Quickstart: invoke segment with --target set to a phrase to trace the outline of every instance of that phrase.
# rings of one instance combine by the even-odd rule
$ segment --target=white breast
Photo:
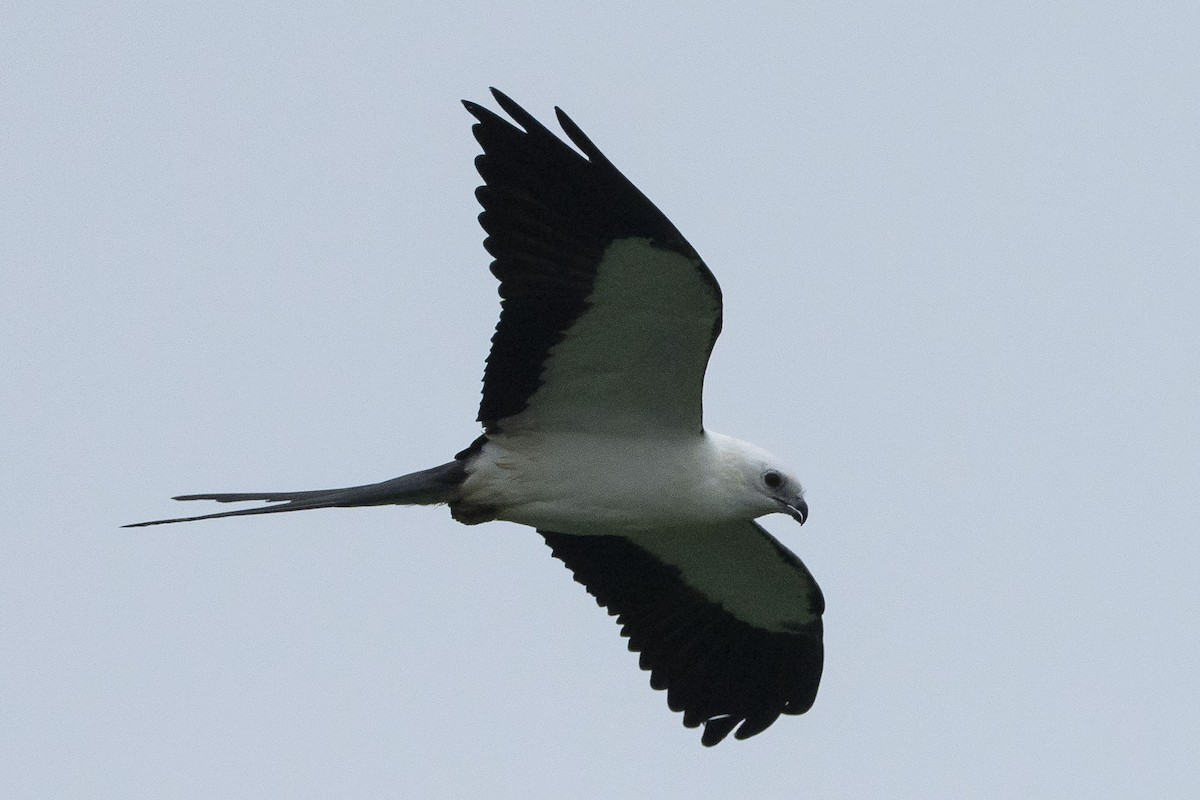
[[[471,475],[461,487],[466,502],[497,508],[497,518],[545,529],[563,532],[616,533],[698,522],[711,523],[725,518],[746,519],[745,503],[731,497],[741,490],[740,471],[731,469],[720,457],[720,445],[710,435],[649,438],[604,436],[572,432],[532,432],[491,437],[469,469]]]

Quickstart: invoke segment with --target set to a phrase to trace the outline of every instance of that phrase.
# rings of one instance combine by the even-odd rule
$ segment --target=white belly
[[[496,518],[559,532],[618,533],[698,522],[710,523],[740,511],[729,504],[720,474],[714,473],[711,438],[703,436],[649,439],[544,432],[492,437],[469,468],[471,474],[462,486],[464,500],[472,505],[494,508]]]

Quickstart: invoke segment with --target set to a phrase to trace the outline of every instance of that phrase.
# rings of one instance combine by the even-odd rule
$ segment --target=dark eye
[[[784,480],[780,473],[772,470],[765,473],[763,477],[763,481],[768,488],[777,489],[783,484]]]

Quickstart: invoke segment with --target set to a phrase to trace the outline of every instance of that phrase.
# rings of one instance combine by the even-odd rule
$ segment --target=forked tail
[[[456,498],[458,487],[466,477],[463,461],[456,460],[433,468],[413,473],[375,484],[335,489],[291,492],[200,494],[178,496],[172,499],[183,501],[206,500],[225,502],[261,501],[278,504],[195,516],[156,520],[130,524],[122,527],[140,527],[227,517],[286,512],[333,507],[353,507],[383,505],[432,505],[450,502]]]

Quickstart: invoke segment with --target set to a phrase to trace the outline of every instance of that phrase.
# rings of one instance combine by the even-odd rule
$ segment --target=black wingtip
[[[561,108],[556,106],[555,111],[558,122],[571,141],[594,163],[608,163],[607,159],[582,130]]]
[[[558,140],[556,136],[531,114],[520,105],[498,89],[492,88],[491,92],[500,108],[527,133],[544,135],[554,140]]]
[[[535,117],[505,93],[494,87],[488,88],[497,103],[513,122],[527,133],[539,134],[569,150],[561,140]],[[576,123],[557,105],[554,110],[558,121],[569,140],[573,143],[594,163],[609,164],[608,160]],[[487,108],[473,101],[465,100],[461,101],[468,112],[482,123],[498,121],[507,124],[511,124]]]
[[[507,96],[502,92],[493,86],[489,86],[488,90],[490,94],[499,101],[502,98],[508,100]],[[474,101],[464,99],[460,102],[469,107],[474,106],[480,105]]]
[[[711,747],[719,743],[726,738],[731,731],[737,726],[740,721],[737,717],[718,717],[705,721],[701,742],[705,747]]]
[[[476,125],[483,124],[498,117],[489,109],[476,102],[469,100],[462,100],[462,103],[467,111],[476,119]]]

